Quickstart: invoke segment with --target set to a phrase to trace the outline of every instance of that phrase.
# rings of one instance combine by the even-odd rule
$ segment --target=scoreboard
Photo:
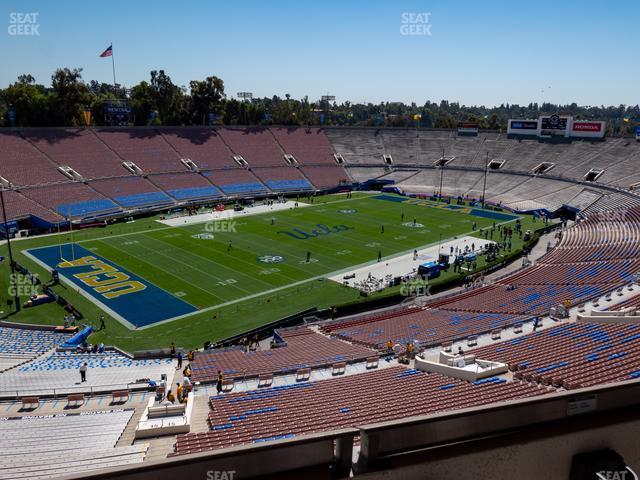
[[[572,116],[566,115],[553,114],[541,116],[537,119],[509,119],[507,133],[516,136],[531,136],[544,137],[563,136],[569,138],[585,138],[602,139],[605,135],[606,125],[604,121],[582,120],[574,120]]]
[[[105,125],[114,126],[133,126],[135,119],[134,111],[126,99],[122,99],[120,100],[111,100],[103,103],[103,107],[104,121]]]
[[[566,135],[568,124],[571,118],[567,116],[562,116],[556,114],[548,116],[544,116],[540,118],[540,136],[551,135]]]

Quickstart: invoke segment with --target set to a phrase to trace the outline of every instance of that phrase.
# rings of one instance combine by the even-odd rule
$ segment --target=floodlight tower
[[[253,93],[251,92],[238,92],[237,95],[238,98],[242,99],[242,101],[248,101],[252,100],[253,96]]]
[[[442,201],[443,195],[442,197],[443,180],[444,170],[444,166],[446,162],[445,157],[445,150],[443,147],[440,169],[441,169],[440,174],[439,196],[439,201]]]
[[[325,116],[328,117],[330,102],[335,102],[335,96],[333,95],[329,95],[327,92],[327,95],[322,95],[321,98],[321,104],[323,104],[324,102],[325,108]]]
[[[483,190],[482,193],[482,208],[484,209],[486,205],[485,203],[486,187],[488,169],[489,159],[489,153],[487,150],[486,155],[484,170]]]

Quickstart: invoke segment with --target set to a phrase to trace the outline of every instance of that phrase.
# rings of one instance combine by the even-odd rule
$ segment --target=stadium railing
[[[512,431],[526,427],[563,421],[579,415],[583,418],[617,409],[640,405],[640,380],[630,380],[611,384],[574,390],[570,392],[558,392],[529,399],[516,400],[480,407],[476,407],[425,416],[410,417],[399,420],[301,436],[294,438],[179,456],[126,468],[114,468],[80,476],[68,476],[67,480],[83,478],[92,479],[134,480],[153,477],[158,480],[172,480],[176,475],[192,478],[206,478],[207,472],[235,472],[235,478],[248,478],[316,466],[333,464],[339,471],[346,472],[353,467],[359,473],[379,467],[389,457],[422,449],[446,445],[459,440]],[[358,462],[352,463],[353,439],[360,435],[360,452]]]
[[[76,386],[49,388],[21,389],[11,390],[0,390],[0,400],[19,400],[24,397],[57,398],[66,396],[70,394],[82,393],[89,397],[98,395],[109,394],[119,390],[141,391],[150,390],[151,388],[147,382],[133,382],[131,383],[110,384],[90,386]]]

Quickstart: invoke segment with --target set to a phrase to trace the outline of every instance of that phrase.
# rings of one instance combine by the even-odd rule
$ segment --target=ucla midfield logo
[[[294,228],[289,231],[279,231],[276,233],[286,235],[294,239],[305,240],[322,236],[324,236],[354,229],[354,227],[347,226],[342,224],[329,227],[323,224],[316,224],[316,228],[309,232],[296,228]]]

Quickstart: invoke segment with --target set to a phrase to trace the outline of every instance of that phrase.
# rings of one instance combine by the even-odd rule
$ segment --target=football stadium
[[[190,6],[202,12],[192,31],[159,39],[153,49],[129,30],[148,12],[135,5],[126,19],[114,13],[130,43],[108,41],[115,26],[88,27],[98,14],[36,1],[8,6],[8,34],[0,42],[7,69],[0,81],[0,479],[389,479],[637,479],[640,468],[640,192],[640,108],[613,82],[574,91],[560,77],[518,91],[505,87],[494,102],[488,79],[484,91],[446,83],[419,84],[357,83],[362,59],[350,59],[351,45],[327,43],[325,51],[297,20],[322,13],[309,5],[294,13],[277,1],[268,13],[254,1],[241,2],[248,27],[256,22],[310,36],[309,46],[272,44],[272,70],[246,77],[247,65],[264,66],[265,46],[256,32],[220,55],[220,67],[203,67],[196,57],[181,56],[197,39],[221,41],[230,24],[213,33],[196,28],[237,6],[193,1]],[[436,3],[375,1],[367,12],[376,28],[390,28],[388,47],[358,46],[362,55],[404,56],[445,48],[438,22],[471,15]],[[299,71],[288,76],[286,47],[300,59],[331,54],[343,70],[320,85]],[[638,5],[603,18],[607,28],[639,19]],[[324,2],[362,31],[356,6]],[[563,8],[551,22],[579,32],[577,13]],[[479,106],[424,100],[451,91]],[[153,20],[166,27],[186,14],[173,6]],[[478,66],[469,50],[451,50],[470,64]],[[520,11],[503,12],[495,3],[490,12],[519,19]],[[81,32],[70,33],[64,23],[74,20]],[[354,100],[361,92],[382,101]],[[153,53],[165,47],[168,60]]]

